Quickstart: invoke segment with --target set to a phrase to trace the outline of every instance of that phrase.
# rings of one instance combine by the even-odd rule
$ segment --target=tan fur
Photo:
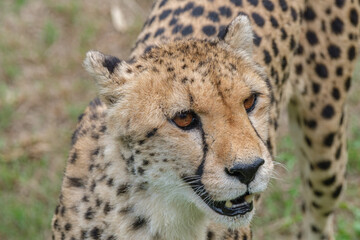
[[[348,84],[347,79],[353,68],[352,50],[357,51],[358,28],[353,10],[357,15],[359,6],[348,1],[342,6],[335,6],[333,1],[321,1],[320,5],[301,1],[174,1],[161,1],[156,2],[131,55],[132,61],[128,62],[94,51],[88,52],[84,65],[88,72],[95,77],[101,97],[93,101],[84,113],[73,136],[73,144],[65,174],[60,199],[52,224],[55,239],[200,239],[251,239],[250,223],[255,211],[233,217],[218,214],[206,204],[184,179],[200,180],[212,201],[224,201],[236,198],[248,192],[257,194],[265,190],[272,173],[272,154],[276,153],[274,138],[281,106],[291,97],[290,114],[302,165],[302,174],[305,191],[305,220],[301,236],[305,239],[333,239],[332,213],[343,187],[346,158],[344,112],[343,107]],[[238,163],[251,165],[257,157],[265,160],[248,186],[226,172]],[[196,129],[182,130],[171,121],[177,114],[190,110],[197,114],[201,123]],[[254,93],[258,94],[254,110],[247,113],[242,103]],[[334,19],[341,15],[344,26],[341,33],[332,33],[339,25],[333,24]],[[337,43],[341,40],[341,57],[335,57],[337,52],[328,45]],[[321,82],[326,82],[318,93],[313,89]],[[145,48],[151,45],[156,46],[150,50]],[[317,16],[314,20],[310,10]],[[352,12],[352,18],[345,14]],[[220,30],[220,40],[216,35]],[[222,32],[228,24],[228,30]]]

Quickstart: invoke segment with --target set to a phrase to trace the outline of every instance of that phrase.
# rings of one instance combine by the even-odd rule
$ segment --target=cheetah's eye
[[[254,108],[256,104],[257,96],[256,94],[252,94],[249,98],[245,99],[243,105],[244,103],[245,110],[246,108],[247,113],[250,113]]]
[[[198,119],[197,115],[194,112],[190,111],[186,111],[188,112],[181,112],[176,114],[172,121],[178,127],[184,130],[189,130],[197,126],[198,124]]]

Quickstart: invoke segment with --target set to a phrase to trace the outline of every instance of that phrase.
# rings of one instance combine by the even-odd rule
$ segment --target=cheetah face
[[[154,48],[133,63],[129,64],[114,57],[104,55],[98,52],[89,52],[85,64],[88,71],[96,77],[102,99],[108,106],[107,118],[108,131],[113,141],[121,145],[126,153],[127,171],[134,176],[134,182],[147,184],[152,195],[160,195],[163,203],[175,205],[179,202],[183,202],[212,219],[232,227],[249,224],[254,212],[253,195],[266,189],[273,167],[271,156],[266,146],[268,138],[268,125],[270,102],[270,89],[261,68],[251,60],[252,31],[247,18],[241,15],[233,21],[223,39],[209,41],[191,40],[175,42]]]

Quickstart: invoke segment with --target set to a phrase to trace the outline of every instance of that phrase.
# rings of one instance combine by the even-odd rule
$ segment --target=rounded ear
[[[84,62],[84,66],[87,72],[94,76],[96,82],[99,87],[100,95],[101,99],[108,105],[114,104],[120,97],[120,91],[121,87],[126,81],[128,73],[130,72],[131,66],[117,58],[113,56],[105,55],[97,51],[89,51],[86,55]]]
[[[254,36],[253,33],[249,18],[245,15],[241,14],[235,18],[224,31],[219,34],[219,39],[223,41],[232,49],[236,51],[243,51],[247,53],[247,54],[251,56],[252,55],[253,41]]]

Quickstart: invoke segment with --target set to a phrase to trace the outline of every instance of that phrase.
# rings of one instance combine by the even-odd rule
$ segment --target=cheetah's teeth
[[[228,200],[225,202],[225,206],[228,208],[231,208],[233,205],[230,200]]]
[[[252,194],[248,195],[245,196],[245,200],[247,203],[251,203],[253,201],[254,197],[254,195]]]

